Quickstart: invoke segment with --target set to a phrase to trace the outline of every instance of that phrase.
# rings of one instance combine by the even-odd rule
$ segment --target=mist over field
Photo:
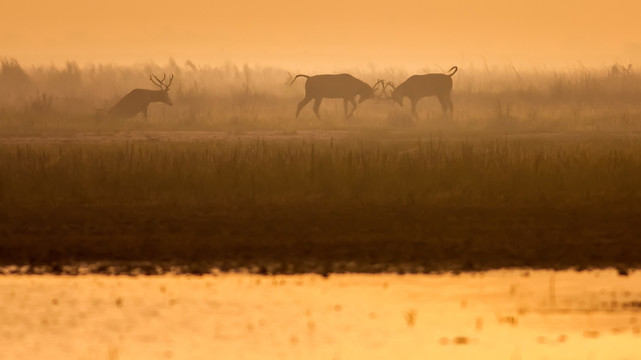
[[[453,77],[454,120],[445,122],[440,106],[434,97],[421,99],[418,106],[420,119],[412,119],[407,99],[403,108],[391,102],[376,98],[360,104],[353,118],[343,119],[341,100],[325,99],[321,107],[321,119],[316,119],[310,102],[301,112],[301,119],[294,120],[296,105],[304,96],[305,78],[289,85],[297,72],[286,68],[253,66],[245,64],[201,65],[189,61],[179,64],[171,58],[166,64],[148,63],[128,66],[103,64],[83,65],[70,61],[61,66],[23,66],[15,59],[4,57],[0,74],[0,99],[2,130],[28,131],[74,129],[120,129],[249,130],[253,129],[292,130],[305,128],[394,127],[415,127],[436,130],[486,131],[493,132],[627,131],[638,129],[639,99],[641,95],[641,76],[631,64],[615,64],[592,68],[580,66],[555,69],[526,67],[521,69],[512,64],[463,67]],[[143,121],[140,116],[124,121],[102,119],[101,115],[133,88],[158,89],[149,79],[150,75],[175,75],[169,94],[175,105],[151,104],[149,121]],[[448,64],[440,68],[422,68],[414,70],[402,68],[343,68],[334,72],[347,72],[372,85],[379,79],[399,84],[413,74],[447,72]]]

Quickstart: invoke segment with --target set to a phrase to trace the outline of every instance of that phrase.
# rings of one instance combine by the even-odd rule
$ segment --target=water
[[[114,277],[97,275],[75,276],[0,276],[0,359],[565,359],[641,359],[641,271],[620,277],[614,270],[582,272],[563,272],[506,270],[474,274],[448,275],[333,275],[326,279],[318,275],[268,276],[233,274],[213,276]]]

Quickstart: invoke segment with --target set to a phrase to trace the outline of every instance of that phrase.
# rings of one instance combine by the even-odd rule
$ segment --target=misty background
[[[463,69],[472,65],[513,63],[518,66],[555,68],[581,65],[590,67],[603,66],[613,63],[635,63],[641,61],[641,33],[637,19],[641,4],[631,0],[616,0],[605,3],[594,0],[577,1],[527,0],[516,3],[506,0],[428,2],[417,0],[389,2],[357,0],[348,2],[328,0],[321,3],[280,0],[266,2],[251,0],[213,3],[201,0],[186,0],[182,2],[141,0],[134,3],[122,0],[84,2],[79,0],[64,0],[52,2],[38,0],[31,2],[11,2],[4,4],[0,17],[0,33],[3,55],[14,57],[26,65],[46,65],[52,62],[60,66],[67,62],[128,64],[152,61],[161,62],[173,56],[179,64],[189,59],[195,63],[216,65],[226,63],[274,66],[309,72],[326,72],[370,66],[414,68],[457,65]]]
[[[490,65],[461,67],[453,79],[454,120],[446,122],[436,98],[425,98],[418,103],[419,119],[411,119],[408,103],[404,108],[382,99],[373,99],[360,104],[353,118],[344,120],[341,100],[326,99],[321,107],[321,120],[316,119],[310,107],[304,108],[299,119],[294,118],[296,105],[304,96],[304,78],[290,85],[296,73],[287,68],[228,63],[218,66],[198,64],[189,60],[180,63],[172,58],[163,63],[148,62],[131,65],[103,64],[80,64],[71,60],[62,65],[22,65],[17,59],[6,57],[0,60],[0,122],[5,132],[49,129],[181,129],[224,130],[330,128],[396,126],[449,127],[472,130],[507,131],[626,131],[640,128],[641,75],[633,64],[615,64],[599,67],[578,66],[561,69],[527,68],[521,69],[514,65]],[[133,119],[107,120],[98,115],[113,105],[133,88],[156,89],[149,79],[151,73],[158,76],[173,74],[175,78],[169,93],[175,105],[151,104],[148,122],[140,116]],[[426,67],[412,70],[405,68],[372,68],[343,69],[372,85],[380,78],[399,84],[414,73],[444,72],[441,67]]]

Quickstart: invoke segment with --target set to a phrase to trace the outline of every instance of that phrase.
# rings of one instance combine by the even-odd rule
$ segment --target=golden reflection
[[[95,276],[65,277],[44,275],[31,277],[9,276],[0,277],[0,288],[12,290],[0,293],[0,343],[3,355],[17,359],[64,359],[88,357],[114,359],[145,359],[170,357],[176,359],[244,358],[347,359],[449,359],[466,358],[485,359],[536,358],[559,359],[637,359],[641,331],[639,315],[641,273],[635,272],[624,278],[612,270],[587,272],[510,270],[458,275],[332,275],[327,279],[317,275],[267,276],[237,274],[197,277],[187,276],[125,277]],[[550,302],[551,277],[554,281],[555,300]]]

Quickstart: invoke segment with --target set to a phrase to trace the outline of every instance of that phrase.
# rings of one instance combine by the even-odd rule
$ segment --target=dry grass
[[[289,139],[224,139],[188,142],[152,142],[138,141],[109,144],[0,144],[2,164],[0,199],[5,203],[28,203],[65,202],[83,204],[159,202],[182,203],[208,202],[225,203],[260,203],[314,201],[344,202],[357,199],[369,203],[402,203],[407,202],[488,205],[546,202],[635,201],[641,199],[641,145],[637,136],[584,137],[491,137],[461,138],[436,136],[414,139],[390,138],[367,134],[338,139],[293,138]]]
[[[641,235],[638,225],[641,182],[641,147],[636,138],[585,139],[507,139],[485,138],[469,139],[375,140],[349,137],[341,140],[222,140],[206,142],[127,142],[112,144],[30,144],[0,146],[3,169],[0,178],[1,263],[42,265],[100,261],[109,263],[185,265],[194,273],[213,266],[225,269],[251,268],[261,272],[316,272],[345,271],[344,264],[353,264],[350,271],[418,271],[469,270],[519,266],[564,268],[602,266],[637,267],[640,256],[636,242]]]

